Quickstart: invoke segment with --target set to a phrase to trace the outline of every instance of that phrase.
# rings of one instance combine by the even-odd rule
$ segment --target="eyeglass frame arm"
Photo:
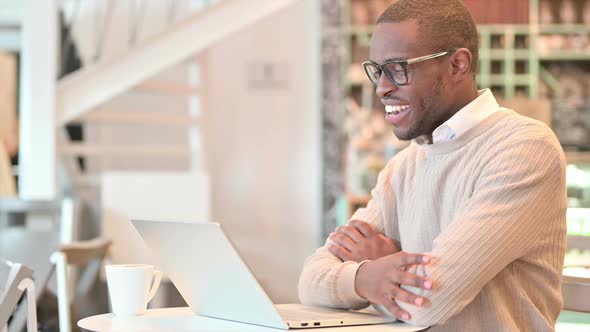
[[[391,60],[387,61],[382,64],[377,63],[369,60],[362,63],[366,73],[365,63],[370,64],[377,66],[382,73],[387,73],[383,68],[388,64],[395,63],[402,65],[404,73],[406,79],[404,83],[397,83],[391,78],[386,74],[384,75],[391,81],[398,86],[409,85],[409,79],[408,75],[407,66],[413,64],[440,57],[456,51],[457,50],[451,50],[447,51],[443,51],[423,56],[402,60]]]

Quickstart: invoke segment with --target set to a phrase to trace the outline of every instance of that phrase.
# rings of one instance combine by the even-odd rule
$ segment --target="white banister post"
[[[53,200],[56,196],[56,154],[55,123],[56,105],[55,92],[57,76],[59,38],[58,33],[58,18],[59,2],[55,0],[38,1],[34,0],[26,0],[23,12],[20,67],[20,133],[19,156],[19,197],[23,199],[38,200]]]

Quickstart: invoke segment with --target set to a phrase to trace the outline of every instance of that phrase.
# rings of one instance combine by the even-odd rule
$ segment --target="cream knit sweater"
[[[416,271],[433,279],[433,289],[429,291],[409,289],[428,298],[429,303],[423,307],[397,302],[412,315],[410,324],[431,326],[431,331],[549,331],[554,329],[555,322],[562,307],[561,290],[561,275],[565,249],[567,201],[565,179],[565,159],[560,144],[549,128],[540,122],[521,116],[510,110],[501,109],[453,141],[430,145],[412,144],[393,158],[381,173],[369,204],[355,213],[352,218],[368,222],[373,228],[398,241],[405,252],[430,253],[435,259],[427,266]],[[369,304],[355,293],[354,280],[359,263],[340,261],[323,246],[307,259],[299,283],[299,297],[304,304],[354,309],[365,307]]]

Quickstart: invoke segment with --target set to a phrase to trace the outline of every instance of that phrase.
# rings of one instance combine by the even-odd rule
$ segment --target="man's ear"
[[[470,51],[466,48],[459,48],[453,52],[450,57],[449,72],[451,76],[454,81],[459,81],[471,74],[471,67],[473,59],[473,56]]]

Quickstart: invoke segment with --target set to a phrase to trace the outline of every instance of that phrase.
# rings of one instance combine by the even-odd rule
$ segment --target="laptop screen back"
[[[278,328],[284,329],[288,328],[274,307],[272,302],[237,253],[217,223],[192,223],[139,220],[131,221],[145,242],[155,262],[169,277],[194,312],[199,315]]]

